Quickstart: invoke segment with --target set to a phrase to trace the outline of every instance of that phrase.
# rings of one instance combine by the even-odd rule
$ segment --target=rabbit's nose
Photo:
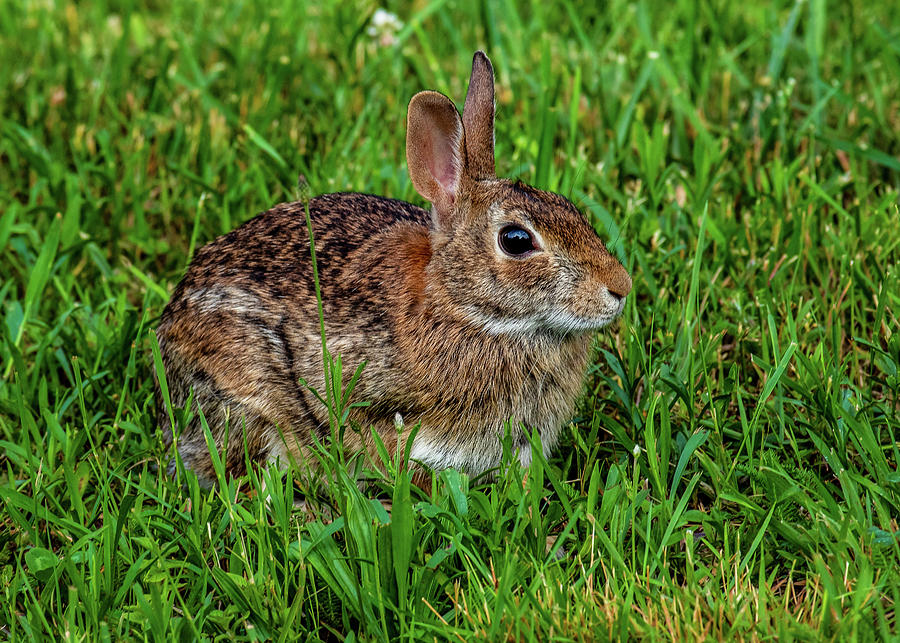
[[[606,285],[608,291],[618,302],[629,294],[632,288],[632,282],[631,278],[624,269],[620,267],[613,279],[609,279]]]

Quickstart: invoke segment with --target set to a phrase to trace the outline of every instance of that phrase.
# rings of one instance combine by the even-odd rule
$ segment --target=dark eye
[[[524,255],[535,249],[535,245],[531,234],[526,230],[517,226],[511,225],[503,228],[499,234],[499,244],[502,250],[508,254],[514,256],[519,256]]]

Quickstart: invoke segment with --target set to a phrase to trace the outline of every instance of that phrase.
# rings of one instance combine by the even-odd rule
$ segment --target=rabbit
[[[538,429],[544,454],[550,456],[582,390],[593,333],[619,316],[633,284],[630,276],[574,205],[565,197],[494,176],[494,68],[481,50],[475,54],[462,116],[448,97],[430,90],[415,94],[408,106],[406,150],[409,175],[416,192],[433,205],[430,211],[400,200],[355,193],[326,194],[309,200],[328,350],[353,366],[366,362],[352,399],[368,404],[352,408],[344,444],[349,451],[376,453],[372,431],[376,432],[392,456],[403,447],[402,426],[420,425],[409,455],[418,475],[451,467],[476,476],[501,464],[503,433],[508,430],[524,466],[532,460],[530,432]],[[322,348],[304,203],[279,204],[198,250],[162,315],[157,336],[172,407],[201,407],[229,475],[243,475],[247,463],[304,461],[315,436],[325,444],[332,438],[326,409],[310,389],[325,390]],[[207,485],[216,479],[200,419],[195,412],[182,428],[173,426],[158,381],[156,386],[159,421],[167,447],[174,442],[183,462]]]

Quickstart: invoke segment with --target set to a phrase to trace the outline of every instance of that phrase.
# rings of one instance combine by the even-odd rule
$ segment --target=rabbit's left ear
[[[462,118],[465,132],[466,168],[468,175],[475,180],[495,178],[494,137],[494,76],[491,62],[482,51],[477,51],[474,55],[471,75]]]
[[[406,153],[410,178],[418,193],[433,204],[441,226],[448,223],[453,213],[461,182],[465,173],[463,133],[463,125],[456,108],[447,96],[431,91],[417,93],[411,100],[408,108]]]

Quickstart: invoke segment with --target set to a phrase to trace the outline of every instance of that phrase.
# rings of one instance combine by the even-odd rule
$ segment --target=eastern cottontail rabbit
[[[436,469],[455,467],[474,474],[498,466],[502,456],[501,437],[508,422],[523,464],[532,458],[526,430],[539,429],[545,453],[554,448],[562,424],[570,417],[589,359],[591,333],[619,316],[632,285],[629,275],[574,206],[562,196],[494,176],[494,72],[486,55],[476,52],[462,119],[448,97],[428,90],[414,95],[408,106],[407,158],[410,177],[417,192],[434,205],[430,212],[408,203],[376,196],[349,193],[324,195],[309,200],[329,350],[353,366],[367,362],[353,398],[370,404],[351,410],[350,421],[364,430],[344,432],[348,449],[373,449],[372,426],[392,453],[400,443],[394,418],[400,413],[407,427],[422,423],[411,450],[411,459]],[[299,380],[322,391],[324,384],[321,344],[304,207],[300,202],[276,206],[199,250],[162,316],[158,337],[173,406],[201,406],[230,474],[243,473],[246,453],[255,461],[302,459],[314,433],[324,442],[330,438],[326,409]],[[215,478],[200,419],[195,414],[178,435],[177,446],[183,460],[206,483]],[[158,393],[159,418],[168,443],[174,440],[169,415]]]

